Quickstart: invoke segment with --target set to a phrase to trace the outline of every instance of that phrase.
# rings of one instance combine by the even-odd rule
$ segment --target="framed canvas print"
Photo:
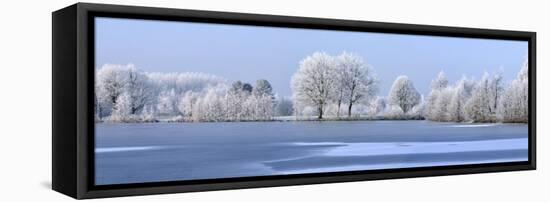
[[[342,20],[110,5],[78,3],[53,13],[53,189],[75,198],[89,198],[323,183],[535,169],[535,77],[535,32],[493,30]]]

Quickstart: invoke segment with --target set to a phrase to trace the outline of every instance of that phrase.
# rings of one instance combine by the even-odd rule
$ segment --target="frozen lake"
[[[310,121],[306,122],[247,122],[193,123],[96,124],[96,185],[218,178],[325,172],[450,165],[524,161],[528,160],[527,124],[473,124],[437,123],[426,121],[328,121],[321,122]]]

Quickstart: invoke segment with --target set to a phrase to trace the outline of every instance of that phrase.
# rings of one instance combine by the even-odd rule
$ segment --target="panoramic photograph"
[[[528,42],[522,41],[310,29],[148,20],[95,17],[95,185],[107,185],[319,173],[500,163],[528,161],[529,84]]]

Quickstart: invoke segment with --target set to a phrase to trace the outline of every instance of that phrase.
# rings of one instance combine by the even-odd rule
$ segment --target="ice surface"
[[[221,178],[276,175],[280,174],[325,172],[417,167],[524,161],[528,160],[528,129],[526,124],[496,124],[490,127],[448,127],[462,124],[421,121],[327,121],[281,122],[272,122],[178,123],[124,124],[96,124],[95,181],[96,185]]]

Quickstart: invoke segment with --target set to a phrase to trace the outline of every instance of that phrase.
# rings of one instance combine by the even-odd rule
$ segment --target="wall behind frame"
[[[536,31],[538,47],[537,67],[538,79],[538,146],[537,171],[466,175],[332,184],[193,193],[105,199],[108,201],[216,201],[221,199],[227,201],[328,201],[424,201],[527,201],[550,197],[546,187],[550,186],[550,171],[546,171],[550,164],[547,154],[550,150],[545,143],[549,141],[550,126],[544,124],[550,121],[545,115],[549,113],[550,96],[542,91],[550,86],[550,80],[544,78],[549,74],[550,59],[544,55],[550,55],[550,28],[544,20],[550,17],[544,2],[531,0],[513,2],[464,0],[451,3],[433,0],[403,1],[352,1],[344,0],[323,2],[286,0],[250,1],[241,0],[225,1],[203,0],[177,1],[88,1],[92,3],[105,3],[240,12],[377,21],[500,29]],[[30,1],[3,1],[0,22],[3,26],[0,41],[1,64],[0,73],[1,110],[0,117],[0,155],[2,171],[0,175],[1,201],[25,200],[68,201],[72,199],[50,190],[51,178],[51,12],[72,4],[77,1],[58,0],[50,2]]]

